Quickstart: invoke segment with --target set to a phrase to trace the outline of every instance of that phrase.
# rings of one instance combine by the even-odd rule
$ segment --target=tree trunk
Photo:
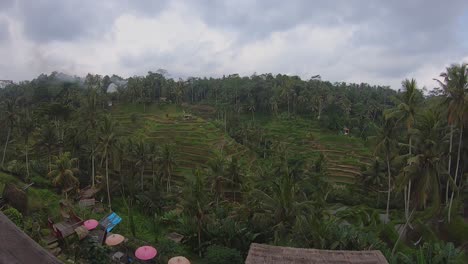
[[[168,192],[170,192],[171,188],[171,173],[172,172],[168,171]]]
[[[1,165],[2,167],[4,166],[4,162],[5,160],[7,147],[9,140],[11,132],[11,126],[8,130],[6,141],[4,147],[2,161]]]
[[[391,192],[391,172],[389,159],[388,152],[386,156],[387,161],[388,179],[388,192],[387,197],[386,214],[386,218],[389,222],[389,208]]]
[[[224,116],[224,128],[226,134],[227,132],[227,112],[225,109]]]
[[[51,152],[52,151],[48,150],[48,171],[50,174],[51,170]]]
[[[144,187],[143,183],[144,185],[143,181],[144,167],[144,166],[143,164],[141,169],[140,176],[141,186],[141,190],[142,192]]]
[[[152,179],[153,189],[155,188],[156,182],[155,176],[154,163],[154,159],[152,162]]]
[[[411,192],[411,178],[408,183],[406,199],[405,210],[405,216],[407,220],[409,216],[410,201],[412,199],[410,198]],[[410,136],[409,139],[409,158],[411,158],[412,154],[412,136]]]
[[[28,148],[28,144],[26,144],[26,165],[27,179],[29,179],[30,175],[29,167],[29,163]]]
[[[95,157],[93,153],[92,158],[92,187],[96,186],[95,185]]]
[[[322,102],[323,101],[319,100],[318,115],[317,119],[320,120],[321,118],[322,106]]]
[[[112,211],[111,204],[110,188],[109,183],[108,166],[108,156],[106,155],[105,163],[106,169],[106,182],[107,188],[108,204],[109,210]]]
[[[448,171],[448,177],[446,185],[445,202],[446,206],[448,206],[449,202],[449,188],[451,176],[451,167],[452,157],[453,139],[453,125],[451,125],[450,128],[450,139],[449,152]]]
[[[136,232],[134,220],[133,213],[133,204],[132,199],[133,198],[129,197],[128,207],[129,219],[130,230],[134,238],[135,236],[136,238]]]
[[[198,246],[199,256],[202,257],[201,250],[201,227],[200,220],[199,218],[198,223],[199,221],[197,230],[198,232]]]
[[[455,188],[452,191],[449,205],[448,216],[448,223],[450,223],[451,217],[451,210],[453,203],[454,196],[456,185],[457,187],[457,182],[460,162],[460,158],[462,145],[463,137],[463,125],[461,125],[460,128],[459,144],[458,148],[457,159],[455,174],[454,183]]]

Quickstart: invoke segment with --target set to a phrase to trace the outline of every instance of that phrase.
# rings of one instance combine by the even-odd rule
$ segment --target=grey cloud
[[[117,16],[126,13],[135,12],[139,14],[151,15],[155,15],[165,8],[167,1],[153,1],[147,0],[141,1],[119,0],[104,0],[96,1],[92,0],[70,1],[38,0],[36,1],[22,0],[17,0],[18,5],[17,10],[18,15],[24,23],[24,27],[26,34],[31,40],[39,42],[45,42],[57,40],[62,41],[71,41],[85,37],[97,37],[109,30]]]
[[[8,21],[4,19],[0,19],[0,43],[7,41],[10,37],[10,34],[9,25]]]
[[[322,70],[333,82],[352,78],[360,71],[366,76],[374,76],[375,80],[361,80],[366,81],[399,79],[422,68],[422,64],[437,65],[444,63],[448,59],[460,59],[468,56],[468,42],[466,25],[468,21],[468,0],[442,1],[438,0],[386,1],[360,0],[313,1],[307,0],[268,0],[262,1],[240,0],[194,0],[190,1],[146,0],[91,0],[71,1],[49,0],[0,0],[0,41],[8,41],[8,24],[1,20],[2,15],[8,17],[8,21],[22,26],[27,40],[45,47],[47,43],[55,40],[71,42],[78,40],[98,39],[110,29],[116,18],[124,13],[154,18],[165,10],[183,5],[194,16],[204,22],[209,29],[214,28],[223,33],[234,32],[233,36],[238,36],[231,45],[218,56],[214,52],[207,54],[213,50],[207,43],[200,43],[194,40],[189,43],[174,43],[174,52],[160,53],[153,50],[137,51],[117,55],[121,67],[129,71],[126,75],[139,74],[165,67],[177,76],[215,74],[219,68],[242,72],[242,66],[253,68],[258,72],[271,70],[294,73]],[[229,57],[234,61],[243,48],[258,40],[267,40],[276,32],[288,31],[300,25],[312,28],[343,28],[353,30],[352,38],[331,54],[319,54],[302,46],[296,49],[293,42],[289,46],[295,50],[279,51],[281,58],[277,58],[268,65],[230,65]],[[43,57],[50,67],[66,63],[57,58]],[[78,57],[75,65],[63,66],[72,70],[80,67]],[[299,42],[300,38],[286,41]],[[40,62],[36,67],[43,67]],[[445,65],[440,65],[442,71]]]
[[[9,8],[13,5],[14,1],[15,0],[3,0],[1,1],[0,2],[0,11],[3,10],[5,10]]]

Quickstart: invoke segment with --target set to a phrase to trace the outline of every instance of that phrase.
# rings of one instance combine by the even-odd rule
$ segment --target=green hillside
[[[175,105],[154,105],[147,107],[140,105],[133,105],[127,104],[115,106],[111,111],[112,114],[119,123],[121,131],[125,136],[129,136],[137,138],[142,138],[147,142],[154,142],[160,145],[171,144],[176,151],[176,164],[173,179],[179,183],[183,180],[183,176],[190,175],[193,169],[206,167],[206,163],[215,156],[215,151],[222,152],[227,158],[235,156],[242,160],[252,162],[255,158],[255,154],[245,147],[237,143],[214,125],[214,124],[202,118],[195,115],[189,115],[190,117],[184,118],[184,109]],[[147,166],[146,174],[152,173]]]

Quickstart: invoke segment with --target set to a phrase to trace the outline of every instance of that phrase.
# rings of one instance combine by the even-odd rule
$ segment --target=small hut
[[[183,117],[184,120],[191,120],[193,118],[192,114],[184,112]]]
[[[343,130],[343,134],[345,135],[349,135],[349,133],[350,131],[348,127],[344,127]]]
[[[246,260],[245,264],[256,264],[260,263],[277,264],[292,264],[296,263],[321,264],[353,264],[357,263],[380,264],[388,264],[387,260],[379,250],[359,251],[326,250],[309,249],[273,246],[269,245],[252,243]]]

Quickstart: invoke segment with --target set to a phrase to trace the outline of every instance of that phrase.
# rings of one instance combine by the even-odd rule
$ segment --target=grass
[[[49,216],[53,218],[58,217],[60,213],[59,208],[59,201],[63,198],[58,194],[49,189],[43,188],[37,188],[33,185],[26,190],[26,192],[28,199],[28,215],[31,215],[35,213],[46,214],[45,216]],[[26,184],[16,177],[12,175],[0,172],[0,193],[4,192],[3,191],[4,185],[10,183],[14,184],[19,188],[21,188],[26,185]]]

